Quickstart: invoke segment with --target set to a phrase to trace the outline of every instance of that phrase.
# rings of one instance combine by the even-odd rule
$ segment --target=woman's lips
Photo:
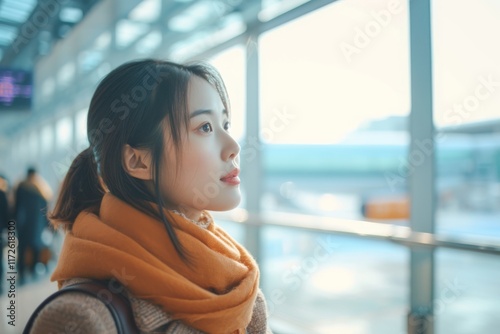
[[[239,174],[239,170],[240,169],[236,168],[231,171],[231,172],[224,176],[220,179],[221,181],[231,185],[236,185],[240,184],[240,180],[238,176]]]

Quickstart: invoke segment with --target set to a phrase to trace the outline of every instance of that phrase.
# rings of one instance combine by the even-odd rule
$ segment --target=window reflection
[[[405,318],[408,292],[406,267],[408,261],[406,248],[383,242],[302,231],[280,227],[267,227],[263,228],[263,240],[266,246],[262,267],[262,283],[267,299],[271,325],[285,333],[384,333],[393,334],[405,332]]]
[[[436,277],[435,298],[434,303],[436,323],[436,333],[465,333],[469,332],[486,333],[493,333],[500,325],[500,321],[496,315],[500,310],[500,306],[498,302],[500,298],[500,289],[495,278],[500,276],[500,262],[498,256],[453,250],[442,249],[435,253],[437,266]],[[463,270],[467,267],[471,270]]]

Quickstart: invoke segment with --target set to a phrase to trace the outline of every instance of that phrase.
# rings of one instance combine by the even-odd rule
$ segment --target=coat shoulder
[[[98,333],[104,333],[117,334],[117,332],[113,317],[103,301],[91,296],[78,292],[69,292],[59,296],[50,302],[41,310],[36,319],[29,334],[41,334],[52,333],[56,334],[69,333],[79,333],[83,334]]]

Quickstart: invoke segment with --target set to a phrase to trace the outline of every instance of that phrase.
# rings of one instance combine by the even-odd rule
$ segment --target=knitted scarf
[[[193,261],[190,266],[178,256],[162,222],[132,207],[108,192],[103,198],[98,216],[89,212],[83,212],[76,218],[71,231],[66,234],[58,264],[50,280],[57,281],[60,288],[65,280],[79,277],[97,279],[116,279],[137,298],[147,300],[162,307],[165,312],[193,327],[207,333],[244,333],[251,319],[253,307],[258,290],[259,273],[257,265],[251,255],[219,227],[212,222],[205,230],[179,215],[165,210],[166,217],[173,225],[180,241]]]

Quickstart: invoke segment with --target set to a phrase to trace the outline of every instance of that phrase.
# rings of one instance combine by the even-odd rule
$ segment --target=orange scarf
[[[164,311],[183,321],[192,327],[208,333],[244,333],[251,319],[252,311],[258,290],[259,278],[258,267],[250,254],[219,227],[212,223],[205,229],[174,213],[165,210],[166,217],[173,225],[181,243],[193,259],[191,268],[176,254],[163,223],[132,207],[108,192],[103,198],[99,216],[86,212],[81,212],[75,221],[71,231],[66,234],[58,264],[51,278],[52,281],[58,281],[59,288],[66,279],[81,277],[96,279],[116,279],[137,298],[144,299],[161,306]]]

